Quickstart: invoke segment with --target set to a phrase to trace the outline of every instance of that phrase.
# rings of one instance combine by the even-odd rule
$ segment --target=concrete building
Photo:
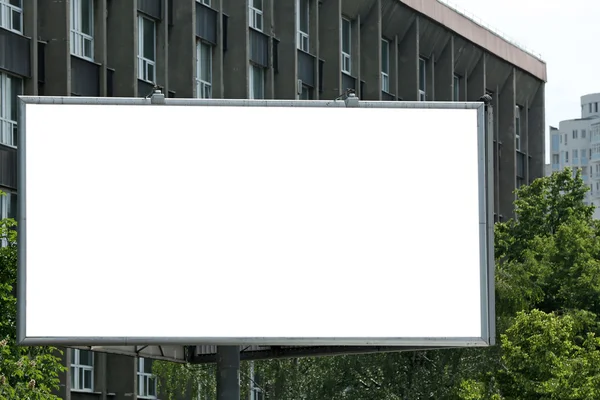
[[[512,216],[515,188],[544,174],[544,137],[546,65],[539,58],[436,0],[45,0],[0,0],[0,188],[8,193],[0,207],[3,217],[16,215],[16,96],[22,93],[30,95],[135,97],[148,95],[157,84],[171,97],[298,99],[334,99],[353,89],[361,99],[400,101],[477,101],[485,93],[492,95],[495,115],[495,211],[498,221]],[[121,355],[67,351],[64,362],[72,367],[63,379],[62,398],[154,398],[155,384],[148,372],[149,362]],[[436,160],[452,180],[451,153],[447,160]],[[199,361],[212,356],[211,346],[204,346],[197,356]],[[414,134],[428,134],[425,120],[422,131]],[[427,152],[427,148],[409,150]]]
[[[550,172],[556,172],[566,167],[581,168],[583,181],[591,187],[586,196],[586,203],[600,208],[600,113],[599,109],[600,93],[595,93],[581,96],[581,118],[561,121],[558,128],[550,126],[551,153]],[[600,218],[600,209],[596,208],[594,218]]]

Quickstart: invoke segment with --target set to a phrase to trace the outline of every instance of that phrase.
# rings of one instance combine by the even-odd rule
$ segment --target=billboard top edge
[[[18,96],[20,101],[25,104],[62,105],[161,105],[184,106],[244,106],[267,107],[346,107],[345,100],[280,100],[216,99],[176,98],[164,99],[164,103],[154,104],[150,97],[138,98],[116,97],[81,97],[59,96]],[[412,109],[478,109],[484,106],[484,102],[452,102],[432,101],[428,102],[414,101],[380,101],[358,100],[358,108],[389,108]]]

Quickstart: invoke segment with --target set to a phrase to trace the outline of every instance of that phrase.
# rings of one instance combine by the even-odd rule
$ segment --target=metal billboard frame
[[[495,345],[495,313],[494,256],[493,247],[494,230],[493,201],[494,197],[493,134],[488,119],[487,105],[483,102],[419,102],[363,101],[351,95],[344,100],[311,100],[307,101],[289,100],[230,100],[208,99],[167,99],[158,90],[151,98],[96,98],[74,97],[19,96],[18,117],[18,171],[17,175],[18,217],[17,316],[17,341],[19,345],[31,346],[40,345],[54,345],[85,348],[106,348],[98,351],[111,351],[104,346],[153,346],[195,346],[199,345],[238,346],[257,349],[266,347],[277,352],[297,346],[301,348],[340,346],[365,352],[365,347],[378,351],[389,351],[414,350],[420,348],[477,347]],[[26,337],[26,289],[27,269],[26,265],[27,231],[25,171],[26,165],[26,104],[104,105],[193,106],[215,107],[224,106],[264,107],[349,107],[372,108],[435,109],[477,109],[479,204],[480,272],[481,307],[481,327],[482,337],[456,338],[402,338],[402,345],[398,344],[398,338],[381,338],[370,340],[363,338],[274,338],[268,340],[269,346],[265,346],[265,340],[258,338],[204,338],[184,337],[168,338],[152,337],[94,337],[90,338],[54,337]],[[361,347],[356,346],[357,339],[361,339]]]

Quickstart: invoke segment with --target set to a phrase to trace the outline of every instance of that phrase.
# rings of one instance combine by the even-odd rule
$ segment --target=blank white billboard
[[[489,345],[494,335],[489,329],[493,313],[492,273],[488,255],[490,226],[486,182],[489,176],[482,103],[444,104],[365,103],[356,109],[325,102],[166,101],[166,105],[152,105],[140,98],[113,104],[114,99],[23,98],[21,103],[19,241],[19,337],[22,344],[162,344],[365,345]]]

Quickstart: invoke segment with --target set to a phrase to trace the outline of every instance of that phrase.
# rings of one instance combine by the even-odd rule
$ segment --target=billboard
[[[347,107],[343,101],[257,101],[168,99],[157,105],[146,99],[20,97],[19,152],[19,241],[18,340],[23,345],[139,346],[162,345],[357,346],[487,346],[494,342],[492,229],[490,140],[486,129],[483,103],[360,102],[357,107]]]

